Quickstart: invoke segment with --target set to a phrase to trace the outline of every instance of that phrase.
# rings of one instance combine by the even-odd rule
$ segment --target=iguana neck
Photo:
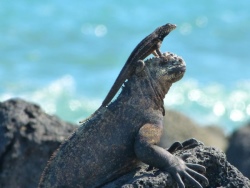
[[[152,77],[148,69],[146,67],[145,70],[142,76],[133,75],[125,84],[121,93],[117,100],[120,101],[126,100],[126,103],[135,107],[136,107],[140,108],[137,110],[146,110],[150,109],[159,110],[162,112],[163,116],[165,115],[164,105],[164,101],[163,100],[169,89],[172,84],[173,83],[162,83],[161,81],[157,80],[156,81],[154,77]]]

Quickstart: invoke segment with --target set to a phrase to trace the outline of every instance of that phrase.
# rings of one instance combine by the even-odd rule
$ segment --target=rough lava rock
[[[200,141],[199,145],[194,148],[186,148],[180,150],[175,153],[175,155],[180,156],[186,153],[191,153],[191,156],[184,161],[192,163],[200,164],[206,167],[206,173],[205,175],[208,179],[210,184],[207,186],[202,183],[203,187],[210,188],[225,188],[223,187],[232,188],[250,188],[250,183],[249,179],[243,176],[242,173],[229,163],[226,159],[226,155],[222,152],[212,147],[205,147]],[[148,165],[143,164],[133,171],[103,186],[102,188],[111,188],[115,187],[130,188],[150,188],[154,187],[159,188],[170,188],[177,187],[175,182],[170,175],[159,170],[154,168],[149,170]],[[191,188],[191,187],[188,181],[184,180],[186,188]]]
[[[58,147],[62,141],[70,135],[76,127],[76,126],[62,121],[56,117],[48,115],[42,111],[40,107],[34,104],[29,103],[19,99],[13,99],[0,103],[0,187],[5,188],[32,188],[37,187],[41,174],[48,160],[52,154]]]
[[[237,167],[246,177],[250,178],[250,121],[249,124],[240,128],[240,129],[234,132],[231,136],[229,140],[229,146],[226,153],[228,158],[228,161]]]
[[[62,141],[72,133],[76,126],[62,121],[56,117],[48,115],[38,106],[34,104],[26,102],[20,99],[13,99],[0,103],[0,187],[7,188],[11,187],[16,188],[33,188],[37,187],[41,174],[47,162],[51,155],[58,147]],[[194,148],[186,148],[178,151],[174,154],[178,156],[188,152],[194,155],[186,159],[186,161],[203,165],[207,168],[206,176],[210,182],[209,188],[222,187],[231,187],[250,188],[250,181],[240,173],[237,169],[227,162],[225,154],[211,147],[206,147],[201,144]],[[110,188],[121,187],[126,188],[145,187],[143,188],[154,187],[163,188],[176,187],[175,181],[173,181],[171,176],[167,173],[162,172],[155,168],[151,169],[145,164],[141,164],[138,168],[111,182],[103,186],[103,188]],[[190,184],[184,180],[188,188]]]

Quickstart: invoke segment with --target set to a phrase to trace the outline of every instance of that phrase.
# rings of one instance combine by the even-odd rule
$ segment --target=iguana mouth
[[[184,73],[186,70],[186,66],[183,66],[179,67],[175,67],[170,69],[166,74],[175,74],[178,73],[176,74]]]
[[[165,56],[162,62],[161,63],[164,68],[167,71],[162,75],[168,79],[166,80],[171,80],[175,82],[177,80],[178,80],[183,77],[184,74],[186,70],[186,65],[184,60],[180,57],[175,54],[169,52],[162,54]]]
[[[166,74],[169,79],[168,80],[172,82],[175,82],[179,80],[183,77],[186,70],[186,67],[184,66],[178,67],[180,66],[176,67],[175,67],[169,70]]]
[[[182,65],[176,65],[168,68],[164,74],[163,76],[164,76],[166,80],[171,82],[173,83],[179,80],[183,77],[186,70],[186,68],[185,64],[180,64]]]

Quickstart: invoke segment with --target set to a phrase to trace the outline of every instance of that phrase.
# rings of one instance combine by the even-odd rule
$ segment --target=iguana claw
[[[199,143],[195,138],[191,138],[191,139],[186,140],[183,142],[182,143],[184,149],[190,149],[195,147],[199,145]]]
[[[201,173],[205,173],[206,170],[204,166],[197,164],[185,163],[182,159],[175,156],[173,156],[173,161],[175,161],[171,166],[165,169],[166,171],[170,173],[177,183],[178,187],[181,188],[185,188],[185,184],[183,182],[182,178],[184,178],[188,180],[193,186],[198,188],[202,188],[202,185],[194,178],[196,178],[208,185],[209,183],[208,179],[203,175],[195,171],[200,171]]]
[[[174,152],[179,150],[182,149],[190,149],[195,147],[199,145],[199,143],[196,139],[192,138],[190,139],[183,141],[185,142],[180,143],[179,141],[175,142],[167,149],[166,150],[171,153],[175,153]]]
[[[172,153],[184,147],[183,146],[180,142],[176,141],[178,142],[174,142],[167,150],[168,152]]]

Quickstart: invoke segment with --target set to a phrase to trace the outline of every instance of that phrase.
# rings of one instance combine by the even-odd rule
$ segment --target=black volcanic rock
[[[180,156],[185,153],[191,153],[192,155],[185,161],[192,163],[200,164],[206,167],[206,172],[205,176],[209,179],[209,185],[207,186],[203,184],[202,185],[207,188],[220,188],[224,187],[231,188],[250,188],[250,183],[249,179],[243,176],[242,173],[229,163],[226,159],[226,155],[222,152],[212,147],[207,147],[200,143],[198,147],[187,149],[183,149],[176,152],[175,155]],[[176,187],[175,181],[172,178],[168,173],[165,173],[157,169],[148,170],[148,165],[143,164],[135,170],[103,186],[103,188],[111,188],[115,187],[130,188],[150,188],[154,187],[161,188],[169,188]],[[188,181],[184,180],[186,188],[191,188],[191,187]]]
[[[76,126],[59,120],[57,117],[48,115],[42,111],[40,107],[34,104],[29,103],[19,99],[13,99],[0,103],[0,187],[15,188],[19,187],[24,188],[28,188],[37,187],[40,176],[47,162],[51,155],[58,147],[60,143],[72,133]]]

